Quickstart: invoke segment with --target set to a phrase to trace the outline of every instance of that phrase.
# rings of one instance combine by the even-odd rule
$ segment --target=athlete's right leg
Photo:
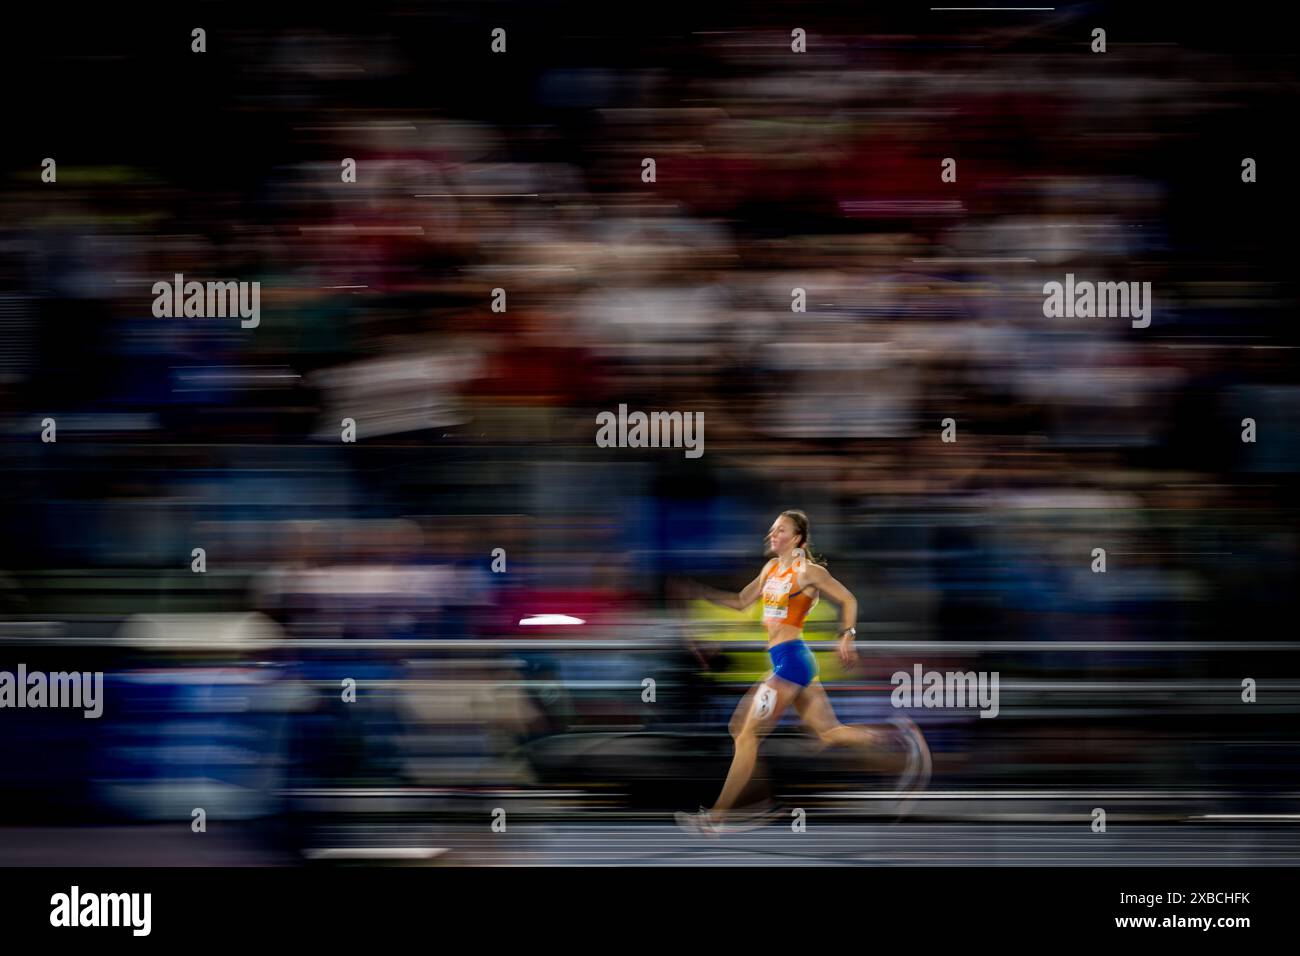
[[[858,746],[865,749],[885,747],[886,739],[885,731],[858,725],[846,725],[841,723],[835,714],[826,691],[819,681],[814,681],[795,699],[794,706],[803,723],[814,733],[824,746]]]
[[[896,746],[897,732],[884,726],[846,725],[839,722],[824,688],[819,681],[814,681],[795,698],[794,706],[803,723],[814,733],[824,746],[849,746],[859,748],[863,753],[869,768],[890,773],[899,773],[906,767],[908,758],[906,752],[900,752]]]
[[[910,718],[902,715],[890,719],[891,729],[841,724],[836,717],[827,694],[819,682],[813,682],[796,698],[794,705],[801,718],[825,745],[852,745],[860,748],[870,768],[899,776],[899,793],[905,796],[897,809],[899,820],[912,810],[917,795],[927,788],[932,773],[932,758],[924,735]]]

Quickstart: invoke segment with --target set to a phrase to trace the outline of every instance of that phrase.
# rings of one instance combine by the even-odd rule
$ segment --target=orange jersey
[[[801,629],[808,614],[818,601],[816,596],[810,597],[800,592],[790,593],[797,585],[797,577],[806,565],[806,559],[799,555],[784,572],[779,571],[779,562],[767,574],[762,588],[763,617],[764,623],[784,623]]]

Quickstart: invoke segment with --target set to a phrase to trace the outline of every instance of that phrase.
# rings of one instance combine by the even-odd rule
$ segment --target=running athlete
[[[737,595],[688,582],[681,596],[702,598],[743,612],[761,597],[772,670],[746,693],[735,710],[729,728],[734,741],[734,758],[720,795],[711,809],[675,814],[679,826],[697,832],[718,833],[727,822],[728,815],[753,773],[760,740],[773,730],[791,703],[805,725],[827,746],[856,746],[870,751],[886,747],[887,732],[840,723],[821,684],[814,655],[803,640],[803,622],[823,594],[841,608],[838,655],[845,667],[855,667],[858,657],[855,646],[857,602],[853,595],[820,564],[812,554],[808,518],[801,510],[783,511],[768,531],[767,545],[776,556],[767,562],[756,578]],[[900,729],[909,752],[909,777],[928,780],[931,763],[929,751],[918,728],[906,716],[890,721]]]

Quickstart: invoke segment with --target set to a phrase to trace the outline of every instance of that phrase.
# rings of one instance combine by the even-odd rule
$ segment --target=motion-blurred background
[[[1299,673],[1295,635],[1300,424],[1290,142],[1296,81],[1288,31],[1267,19],[1077,3],[1037,12],[941,12],[919,4],[663,4],[612,11],[559,3],[378,3],[354,9],[203,3],[151,13],[27,11],[4,39],[8,98],[0,200],[0,669],[104,671],[104,712],[0,709],[0,863],[232,864],[379,859],[445,862],[690,862],[668,811],[712,802],[727,768],[731,708],[764,667],[758,615],[670,605],[665,584],[677,574],[738,592],[762,566],[762,536],[780,509],[803,508],[830,570],[859,597],[860,670],[847,674],[821,644],[822,675],[843,721],[887,720],[891,673],[912,668],[999,671],[1001,712],[912,711],[936,754],[933,787],[904,825],[891,825],[890,779],[815,749],[793,724],[768,742],[754,796],[821,813],[841,861],[1067,862],[1125,853],[1145,861],[1296,862]],[[596,415],[619,407],[704,413],[704,452],[596,447]],[[1150,328],[1119,318],[1044,318],[1042,288],[1065,278],[1152,283]],[[261,320],[154,317],[152,284],[173,278],[261,282]],[[1088,844],[1088,814],[1099,805],[1144,834],[1138,841]],[[835,612],[823,603],[807,637],[834,637]],[[507,810],[507,833],[489,830],[494,808]],[[57,183],[41,182],[43,158],[57,160]]]

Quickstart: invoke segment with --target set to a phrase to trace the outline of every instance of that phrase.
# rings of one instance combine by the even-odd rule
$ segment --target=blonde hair
[[[782,511],[779,517],[786,517],[791,519],[795,526],[796,532],[802,539],[798,547],[802,549],[809,563],[825,567],[825,560],[813,551],[810,530],[810,521],[805,512],[795,509]]]

